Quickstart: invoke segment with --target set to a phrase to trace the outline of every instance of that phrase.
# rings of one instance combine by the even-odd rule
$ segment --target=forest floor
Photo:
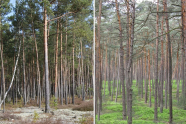
[[[44,110],[44,103],[42,103],[41,108],[38,107],[35,100],[30,101],[26,106],[22,106],[22,104],[18,103],[17,104],[17,105],[8,104],[7,102],[6,107],[6,112],[4,113],[0,112],[0,124],[26,124],[24,123],[31,124],[93,124],[93,101],[92,99],[83,101],[82,102],[80,98],[76,98],[75,101],[75,105],[70,104],[66,105],[62,105],[54,103],[51,102],[50,106],[51,108],[50,113],[45,113]]]
[[[122,103],[122,97],[123,96],[119,95],[118,96],[117,102],[115,102],[115,96],[116,88],[115,90],[113,99],[111,102],[111,96],[109,96],[108,85],[108,83],[106,83],[105,92],[105,98],[103,94],[103,100],[102,107],[103,107],[101,112],[100,121],[97,121],[96,119],[96,124],[127,124],[127,121],[122,119],[122,108],[123,110]],[[136,81],[134,81],[133,84],[132,88],[133,90],[132,112],[133,120],[133,124],[154,124],[154,96],[152,95],[151,99],[152,103],[152,107],[149,107],[149,95],[147,103],[145,103],[145,97],[144,99],[145,94],[145,90],[143,90],[143,98],[141,98],[141,93],[139,96],[138,93],[138,88],[136,85]],[[180,97],[179,98],[179,102],[177,102],[177,98],[178,99],[176,96],[177,86],[174,80],[173,82],[172,88],[173,104],[173,124],[186,124],[186,110],[183,110],[183,100],[181,97],[181,91],[182,87],[180,82],[179,93]],[[164,105],[163,112],[164,113],[160,113],[160,109],[158,106],[158,124],[168,124],[169,118],[169,107],[168,105],[166,110]],[[164,93],[163,95],[165,100],[165,91],[163,91]],[[103,83],[103,89],[104,87],[104,81]]]

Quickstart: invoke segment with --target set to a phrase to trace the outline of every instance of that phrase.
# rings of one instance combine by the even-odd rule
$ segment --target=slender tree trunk
[[[3,97],[5,100],[5,83],[4,70],[4,66],[3,53],[3,45],[2,32],[2,27],[0,27],[0,32],[1,46],[1,87],[2,85],[1,91],[3,88]],[[5,101],[4,99],[3,106],[3,113],[5,113]],[[1,13],[0,15],[0,26],[2,26]],[[0,106],[1,108],[1,104]]]
[[[109,52],[108,55],[109,53],[108,58],[108,91],[110,91],[110,86],[111,78],[110,73],[111,75],[111,65],[110,67],[111,63],[110,60],[111,62],[110,58],[111,60],[110,55],[110,50]]]
[[[83,62],[83,50],[82,39],[80,39],[81,49],[81,62],[82,66],[81,64],[82,68],[81,66],[82,70],[81,76],[82,84],[82,101],[86,100],[85,99],[85,89],[84,85],[85,87],[84,82],[84,70],[83,65],[84,67]]]
[[[146,50],[144,51],[145,53],[145,74],[144,78],[145,82],[145,103],[147,103],[147,99],[148,99],[147,95],[148,91],[148,84],[146,80],[146,76],[147,78],[146,74],[147,76],[146,71],[147,69],[146,68],[147,64],[146,66]]]
[[[22,36],[23,40],[22,38],[23,42],[23,83],[24,87],[23,85],[24,89],[24,105],[26,105],[26,76],[25,72],[26,74],[25,69],[25,61],[24,48],[24,33],[22,29],[23,34],[22,32]]]
[[[56,42],[55,55],[56,59],[55,57],[55,96],[56,100],[58,97],[57,92],[57,90],[58,86],[57,88],[58,74],[58,38],[59,34],[58,36],[59,32],[59,21],[57,21],[57,25],[56,38]]]
[[[61,32],[60,37],[61,35],[60,39],[61,37],[60,42],[60,51],[61,55],[60,64],[60,76],[61,90],[61,105],[63,105],[63,94],[64,96],[63,91],[63,76],[62,78],[63,74],[63,64],[61,63],[63,63],[62,59],[63,61],[62,57],[63,59],[63,55],[62,51],[63,53],[62,49],[63,51],[62,46],[62,37],[63,39],[62,34],[62,24],[59,26],[61,26],[61,30],[60,34]]]
[[[67,97],[68,93],[68,89],[67,78],[68,72],[67,59],[67,44],[68,38],[67,40],[68,36],[67,38],[68,34],[67,29],[67,18],[66,21],[66,33],[65,40],[66,38],[65,47],[65,69],[64,82],[64,87],[65,91],[64,89],[65,95],[65,103],[67,106],[68,102],[68,95]]]
[[[118,69],[117,76],[117,86],[116,95],[115,102],[117,102],[118,90],[119,77],[120,75],[119,76],[120,63],[120,53],[118,51],[118,66],[117,71]]]
[[[168,56],[169,70],[168,77],[169,91],[169,123],[172,124],[172,117],[173,119],[172,110],[172,65],[171,50],[171,44],[169,30],[169,24],[168,15],[169,14],[165,13],[166,30],[167,39],[168,43]],[[164,11],[167,12],[167,0],[164,0]]]
[[[113,88],[111,97],[111,101],[113,101],[113,97],[115,92],[115,78],[116,66],[117,52],[116,50],[115,55],[116,56],[112,59],[116,58],[115,59],[114,63],[116,63],[112,65],[114,66],[113,69],[113,87],[112,85]]]
[[[15,102],[15,81],[16,83],[15,79],[13,82],[12,91],[13,104],[14,106]],[[15,64],[15,52],[14,54],[14,66]],[[14,70],[14,68],[12,68],[12,73]]]
[[[124,53],[123,48],[123,44],[122,37],[123,39],[122,34],[122,29],[120,17],[119,13],[119,9],[117,0],[115,0],[116,7],[118,20],[119,24],[119,29],[120,33],[119,37],[120,35],[120,82],[122,85],[122,98],[123,112],[123,119],[125,120],[127,115],[126,114],[126,106],[125,91],[124,76],[124,68],[123,57]]]
[[[180,75],[179,68],[179,62],[178,62],[176,70],[175,75],[176,80],[177,88],[176,96],[178,99],[179,100],[178,96],[179,98],[179,73]],[[178,53],[177,52],[177,54],[178,54]]]
[[[75,38],[75,34],[74,32],[73,39],[73,51],[72,49],[73,56],[73,68],[72,66],[73,70],[72,69],[73,77],[73,90],[72,99],[72,103],[75,104],[74,100],[75,90],[75,74],[74,70],[75,72],[74,67],[74,52],[75,46],[74,42]],[[75,24],[75,19],[74,21],[74,26]]]
[[[39,61],[38,50],[37,45],[35,33],[35,30],[33,24],[33,19],[32,21],[32,30],[34,38],[35,47],[36,53],[36,62],[37,66],[36,64],[37,68],[37,76],[38,90],[39,105],[39,109],[41,106],[41,91],[40,80],[40,76]],[[35,100],[35,79],[33,82],[33,96]],[[33,62],[34,64],[34,59]],[[31,16],[32,18],[32,15]]]
[[[106,48],[105,61],[105,73],[104,86],[104,99],[105,97],[105,90],[107,77],[107,46],[106,44]]]
[[[49,99],[50,99],[49,82],[49,75],[48,60],[48,50],[47,35],[47,11],[45,7],[44,9],[44,42],[45,56],[45,113],[49,113],[50,112],[50,108],[49,103],[50,105],[49,101],[50,103]]]
[[[143,55],[142,53],[141,64],[141,98],[143,98]]]
[[[164,22],[163,24],[164,20],[164,16],[162,17],[161,30],[161,36],[162,34],[161,39],[161,55],[162,53],[161,58],[161,86],[160,90],[161,88],[160,97],[160,113],[163,113],[163,91],[164,77],[164,53],[163,49],[164,45],[163,44],[163,26]]]
[[[158,13],[157,14],[156,17],[156,38],[157,36],[156,41],[156,57],[155,61],[156,59],[155,64],[155,97],[154,112],[154,121],[157,122],[158,121],[157,106],[158,108],[157,103],[157,97],[158,83],[158,48],[159,38],[158,40],[159,34],[159,17]],[[157,12],[160,10],[159,9],[159,0],[157,0]]]
[[[141,86],[140,77],[140,58],[137,62],[138,69],[137,76],[138,74],[137,78],[137,82],[138,90],[138,94],[140,94],[140,89],[141,91],[140,86]]]
[[[102,58],[102,53],[103,53],[101,49],[101,44],[99,48],[99,55],[100,53],[99,57],[100,56],[99,60],[100,66],[99,71],[100,69],[100,78],[99,91],[100,92],[99,97],[99,102],[100,100],[99,104],[100,108],[99,106],[101,112],[102,110],[102,66],[103,68],[102,64],[102,60],[101,62]]]
[[[165,64],[166,65],[165,68],[166,68],[165,71],[165,79],[166,77],[165,82],[165,107],[167,110],[167,106],[168,102],[167,104],[168,98],[168,44],[166,39],[166,51]]]
[[[151,107],[151,79],[150,76],[151,78],[150,69],[151,69],[150,64],[150,50],[148,50],[148,72],[149,86],[149,107]]]

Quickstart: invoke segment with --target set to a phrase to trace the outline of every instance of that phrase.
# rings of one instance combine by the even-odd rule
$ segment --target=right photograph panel
[[[185,54],[186,46],[186,0],[180,0],[176,1],[172,0],[95,0],[95,115],[96,113],[95,120],[96,124],[152,124],[156,123],[161,124],[179,124],[186,123],[186,82],[184,77],[186,73],[184,69],[186,65],[185,62],[186,58]]]

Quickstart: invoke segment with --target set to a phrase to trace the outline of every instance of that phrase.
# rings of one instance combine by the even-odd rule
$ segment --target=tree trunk
[[[184,96],[183,99],[186,99],[186,90],[185,85],[186,87],[186,81],[184,79],[184,74],[185,76],[184,70],[185,62],[184,62],[186,58],[184,51],[185,50],[186,51],[185,47],[186,49],[186,0],[181,0],[182,12],[182,44],[183,46],[182,47],[184,48],[182,52],[183,53],[182,57],[183,55],[183,61],[182,59],[183,63],[183,68],[182,68],[183,70],[182,74],[183,76],[183,80],[182,78],[183,82],[183,86],[181,87],[184,87],[182,92],[182,96]],[[184,100],[184,108],[182,109],[186,110],[186,100]]]
[[[3,88],[3,94],[2,94],[4,97],[3,97],[5,100],[5,84],[4,70],[4,66],[3,53],[3,45],[2,32],[2,24],[1,13],[0,16],[0,27],[1,25],[0,29],[0,33],[1,47],[1,91]],[[4,99],[3,106],[3,113],[5,113],[5,101]],[[1,108],[1,104],[0,106]]]
[[[86,100],[85,99],[85,94],[84,81],[84,70],[83,65],[84,67],[83,62],[83,52],[82,39],[80,39],[81,49],[81,65],[82,71],[81,75],[82,89],[82,101]]]
[[[143,55],[142,53],[141,64],[141,98],[143,98]]]
[[[73,89],[72,100],[72,104],[75,104],[74,100],[75,90],[75,76],[74,72],[75,74],[74,70],[75,72],[74,67],[74,52],[75,46],[74,42],[75,38],[75,34],[74,32],[73,39],[73,51],[72,49],[73,57],[73,68],[72,66],[73,70],[72,71],[73,75],[72,73],[73,77]],[[75,24],[75,19],[74,21],[74,26]]]
[[[147,69],[146,68],[147,64],[146,66],[146,50],[144,51],[145,53],[145,74],[144,78],[145,82],[145,103],[147,103],[147,99],[148,99],[147,95],[148,91],[148,85],[146,84],[148,84],[146,80],[146,76],[147,78],[146,74],[147,76],[146,71]]]
[[[157,104],[157,97],[158,83],[158,48],[159,38],[158,40],[159,34],[159,17],[158,13],[157,14],[156,17],[156,38],[157,36],[156,41],[156,52],[155,67],[155,97],[154,112],[154,121],[157,122],[158,121],[157,108],[158,107]],[[159,0],[157,0],[157,12],[160,10],[159,9]]]
[[[132,71],[133,55],[133,50],[134,36],[134,32],[135,16],[135,0],[132,0],[131,7],[132,11],[131,16],[132,21],[131,22],[131,40],[129,48],[130,51],[129,56],[129,60],[127,64],[126,62],[127,66],[127,69],[126,67],[127,71],[126,78],[127,80],[125,81],[129,82],[127,84],[128,95],[127,93],[129,99],[128,100],[128,124],[132,124],[132,90],[133,92],[132,85],[132,79],[130,79],[130,76],[131,72],[129,71]],[[131,78],[133,77],[131,74]]]
[[[107,46],[106,44],[106,48],[105,59],[105,73],[104,86],[104,99],[105,97],[105,90],[107,78]]]
[[[151,107],[151,79],[150,76],[151,78],[150,69],[151,69],[150,64],[150,50],[148,50],[148,72],[149,86],[149,107]]]
[[[56,42],[55,55],[56,59],[55,57],[55,96],[56,100],[58,97],[57,92],[57,90],[58,86],[57,88],[58,74],[58,38],[59,34],[58,36],[59,32],[59,21],[57,21],[57,25],[56,38]]]
[[[163,41],[163,26],[164,22],[163,24],[164,19],[164,15],[162,18],[161,29],[161,36],[162,34],[161,39],[161,55],[162,53],[161,58],[161,85],[160,90],[161,88],[160,97],[160,113],[163,113],[163,91],[164,77],[164,55],[163,46],[164,48]]]
[[[23,42],[23,80],[24,94],[24,105],[26,105],[26,80],[25,67],[25,61],[24,48],[24,31],[22,29],[23,34],[22,32],[22,36],[23,40],[22,38]]]
[[[115,102],[117,102],[118,90],[119,77],[120,75],[119,76],[120,63],[120,53],[118,51],[118,66],[117,71],[118,69],[117,76],[117,86],[116,95]]]
[[[40,76],[39,61],[38,50],[37,45],[35,33],[35,30],[33,24],[33,19],[32,22],[32,30],[34,38],[35,47],[36,53],[36,62],[37,66],[36,64],[37,68],[37,77],[38,89],[38,93],[39,105],[39,109],[41,106],[41,91],[40,80]],[[33,82],[33,96],[35,100],[35,79]],[[33,59],[33,63],[34,65],[34,61]]]
[[[168,44],[168,56],[169,70],[168,77],[169,91],[169,123],[172,124],[172,117],[173,119],[172,110],[172,65],[171,50],[171,44],[169,30],[169,24],[168,15],[169,14],[165,13],[166,28],[166,33]],[[167,2],[168,1],[164,0],[164,11],[167,12]]]
[[[47,11],[45,7],[44,9],[44,42],[45,56],[45,113],[49,113],[50,112],[50,108],[49,103],[50,105],[49,101],[50,103],[49,99],[50,99],[49,82],[49,75],[48,60],[48,50],[47,35]]]
[[[67,27],[67,18],[66,20],[66,34],[65,39],[66,37],[65,48],[65,69],[64,82],[64,87],[65,91],[64,89],[65,95],[65,103],[67,106],[68,102],[68,89],[67,78],[68,72],[67,59],[67,37],[68,39],[67,34],[68,36]]]
[[[120,33],[119,38],[120,36],[120,82],[122,85],[122,98],[123,112],[123,119],[125,120],[127,115],[126,114],[126,106],[125,91],[124,76],[124,68],[123,57],[124,53],[123,48],[123,44],[122,37],[123,39],[122,34],[122,29],[120,17],[119,13],[119,9],[118,5],[117,0],[115,0],[116,7],[118,20],[119,24],[119,29]]]
[[[61,55],[60,64],[60,76],[61,90],[61,105],[63,105],[63,94],[64,96],[63,91],[63,76],[62,78],[63,74],[63,66],[62,62],[63,64],[62,60],[63,56],[62,49],[62,37],[63,39],[62,34],[62,24],[60,25],[61,27],[61,33],[60,31],[61,35],[60,39],[61,37],[60,42],[60,51]]]
[[[96,80],[95,79],[96,87],[96,94],[97,94],[95,99],[97,99],[96,103],[97,105],[96,104],[96,109],[98,113],[98,120],[100,120],[100,111],[101,105],[100,96],[101,94],[102,96],[100,87],[101,83],[101,71],[100,73],[101,67],[101,63],[100,59],[101,61],[100,44],[101,37],[100,32],[101,34],[100,30],[101,20],[102,4],[102,0],[99,0],[99,9],[97,23],[97,38],[95,35],[95,39],[98,39],[94,41],[98,42],[96,44],[96,49],[95,47],[96,53],[96,70],[95,74],[96,72],[96,78],[95,76]]]
[[[179,62],[178,65],[176,69],[175,75],[177,87],[176,98],[177,96],[178,100],[179,100],[178,96],[179,98],[179,77],[180,73],[179,70],[180,72],[179,67]]]

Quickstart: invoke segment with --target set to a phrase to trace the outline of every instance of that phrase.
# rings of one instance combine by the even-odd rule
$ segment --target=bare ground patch
[[[14,107],[9,105],[9,109],[6,110],[6,113],[2,113],[2,111],[0,111],[0,124],[3,122],[3,124],[93,124],[93,100],[87,100],[82,102],[81,99],[76,98],[76,100],[75,105],[71,104],[65,105],[60,105],[58,102],[57,108],[51,108],[51,113],[44,113],[44,108],[43,104],[41,108],[40,109],[35,101],[28,102],[27,106],[17,107],[21,105],[16,105],[17,108]]]

